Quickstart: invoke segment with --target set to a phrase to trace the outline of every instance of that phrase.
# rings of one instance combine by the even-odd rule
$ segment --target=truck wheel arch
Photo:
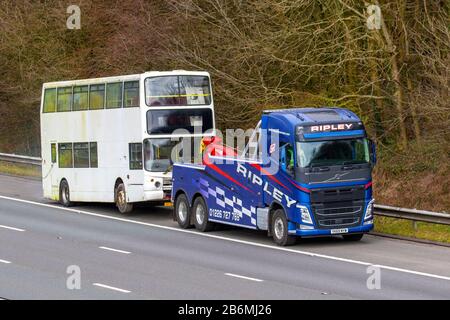
[[[175,205],[177,197],[183,194],[187,197],[190,207],[192,207],[192,203],[190,201],[189,203],[189,198],[187,194],[184,190],[180,189],[179,189],[174,196],[173,201],[174,208],[172,213],[172,217],[175,222],[176,220],[176,218]]]
[[[268,225],[268,236],[272,236],[271,230],[272,228],[272,217],[274,213],[277,209],[282,209],[285,215],[286,215],[286,211],[282,204],[276,201],[273,201],[269,208]]]

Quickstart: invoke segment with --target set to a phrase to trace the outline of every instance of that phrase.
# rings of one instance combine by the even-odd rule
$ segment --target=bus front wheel
[[[131,212],[133,209],[133,204],[127,202],[125,187],[123,183],[121,183],[116,187],[115,194],[115,202],[119,212],[123,214]]]
[[[73,204],[70,200],[70,191],[68,183],[66,180],[62,180],[61,185],[60,183],[59,201],[63,206],[68,207],[72,206]]]

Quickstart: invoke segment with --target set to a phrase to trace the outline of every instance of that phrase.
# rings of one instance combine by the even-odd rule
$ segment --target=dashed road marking
[[[115,287],[99,283],[93,283],[94,286],[100,287],[102,288],[111,290],[116,291],[123,293],[130,293],[131,291]]]
[[[0,225],[0,228],[2,228],[15,231],[21,232],[25,232],[27,230],[23,229],[22,229],[14,227],[4,225]]]
[[[120,253],[127,254],[131,254],[131,252],[117,249],[112,248],[108,247],[100,246],[99,249],[101,249],[115,252]]]
[[[264,280],[259,279],[245,276],[229,273],[225,273],[225,275],[232,277],[239,278],[252,281],[259,282],[263,282]]]

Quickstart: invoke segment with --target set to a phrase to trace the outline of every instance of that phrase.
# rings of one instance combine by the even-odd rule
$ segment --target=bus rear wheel
[[[203,198],[202,197],[198,197],[194,200],[193,207],[193,214],[194,224],[196,228],[200,231],[205,232],[210,231],[214,228],[214,224],[209,221],[208,220],[208,209],[206,204]]]
[[[70,200],[70,191],[68,183],[66,180],[62,180],[61,185],[60,183],[59,200],[60,204],[61,204],[66,207],[69,207],[73,205],[73,204]]]
[[[271,232],[275,243],[280,246],[287,246],[295,244],[297,238],[288,234],[288,225],[286,216],[283,209],[276,209],[272,217]]]
[[[121,183],[116,187],[115,194],[115,202],[119,212],[123,214],[131,212],[133,209],[133,204],[127,202],[125,187],[123,183]]]

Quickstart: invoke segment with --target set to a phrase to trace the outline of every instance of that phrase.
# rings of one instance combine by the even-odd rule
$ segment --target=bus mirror
[[[375,166],[377,160],[376,153],[376,146],[374,141],[369,139],[369,147],[370,159],[372,166]]]

